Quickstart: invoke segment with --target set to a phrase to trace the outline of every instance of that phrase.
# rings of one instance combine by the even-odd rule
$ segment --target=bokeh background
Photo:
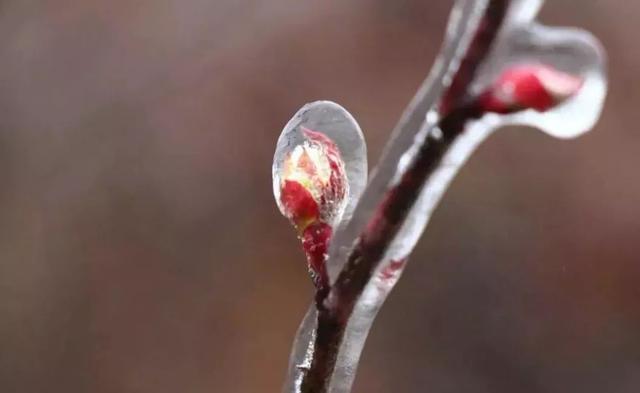
[[[294,332],[313,294],[302,252],[288,223],[278,215],[271,192],[270,166],[276,139],[284,123],[303,103],[323,98],[339,101],[359,119],[368,140],[370,161],[375,163],[390,130],[429,69],[439,47],[451,1],[399,0],[308,1],[290,0],[100,0],[68,1],[5,0],[0,3],[0,366],[0,391],[10,393],[63,392],[124,393],[276,392],[280,389]],[[640,392],[640,147],[637,21],[640,17],[640,2],[619,0],[549,0],[540,17],[546,23],[586,27],[602,39],[610,55],[611,90],[602,119],[592,133],[573,141],[558,141],[530,129],[509,129],[498,133],[480,148],[452,185],[415,252],[403,278],[380,313],[365,350],[355,388],[355,392],[630,393]]]

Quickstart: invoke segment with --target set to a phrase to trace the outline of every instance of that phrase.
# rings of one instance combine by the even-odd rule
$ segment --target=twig
[[[325,392],[327,383],[335,365],[342,337],[355,304],[372,276],[374,270],[401,226],[420,193],[422,184],[438,167],[444,155],[464,129],[465,123],[482,115],[474,101],[453,111],[439,122],[439,127],[442,132],[442,138],[429,137],[421,147],[412,165],[402,177],[399,183],[388,192],[376,215],[372,220],[366,231],[361,235],[344,268],[330,292],[332,299],[329,307],[320,301],[313,360],[311,366],[302,381],[302,393]]]
[[[358,300],[387,249],[405,220],[407,215],[419,196],[424,184],[440,165],[442,159],[470,120],[479,118],[483,113],[477,100],[469,98],[468,89],[478,67],[486,57],[503,23],[510,0],[490,0],[486,8],[472,42],[457,71],[451,86],[444,96],[441,109],[445,114],[436,126],[440,129],[442,135],[436,138],[432,132],[421,144],[412,162],[396,185],[390,188],[363,232],[358,239],[335,283],[327,293],[317,299],[318,318],[311,365],[302,378],[301,393],[319,393],[327,391],[349,319]]]

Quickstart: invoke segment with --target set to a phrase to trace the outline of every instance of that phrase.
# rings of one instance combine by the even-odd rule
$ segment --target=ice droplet
[[[309,131],[320,133],[336,144],[345,168],[348,184],[348,192],[346,204],[335,221],[342,222],[349,219],[367,181],[367,166],[366,145],[360,128],[353,116],[345,109],[336,103],[328,101],[317,101],[304,105],[285,126],[277,142],[272,169],[273,181],[273,190],[276,201],[281,208],[280,203],[281,182],[284,169],[285,161],[298,147],[310,142]]]

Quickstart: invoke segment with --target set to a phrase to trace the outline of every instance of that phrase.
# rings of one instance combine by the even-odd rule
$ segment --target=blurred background
[[[277,136],[290,116],[304,103],[323,98],[340,102],[358,118],[368,140],[370,162],[375,163],[393,125],[430,68],[440,44],[451,1],[399,0],[357,0],[346,2],[282,0],[111,0],[60,1],[6,0],[0,3],[0,389],[1,393],[66,392],[123,393],[278,392],[281,386],[294,333],[313,294],[295,232],[277,211],[272,197],[270,166]],[[587,27],[604,42],[610,57],[610,92],[602,119],[593,132],[577,140],[559,141],[529,129],[503,129],[482,146],[454,182],[372,330],[356,381],[355,392],[628,393],[640,391],[640,179],[639,86],[640,52],[636,34],[640,2],[619,0],[550,0],[540,15],[544,23]]]

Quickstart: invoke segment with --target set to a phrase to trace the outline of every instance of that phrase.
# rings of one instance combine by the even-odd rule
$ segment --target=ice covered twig
[[[605,89],[603,55],[596,40],[582,31],[544,28],[532,22],[541,2],[537,0],[458,0],[441,57],[432,74],[407,109],[351,220],[349,214],[337,225],[326,269],[328,285],[319,295],[304,320],[294,346],[285,392],[349,392],[364,342],[378,310],[403,271],[407,259],[450,181],[478,144],[495,129],[506,124],[528,124],[538,126],[553,135],[564,137],[575,135],[591,127],[601,108]],[[584,121],[573,121],[573,128],[567,124],[548,121],[576,114],[576,104],[589,113]]]

